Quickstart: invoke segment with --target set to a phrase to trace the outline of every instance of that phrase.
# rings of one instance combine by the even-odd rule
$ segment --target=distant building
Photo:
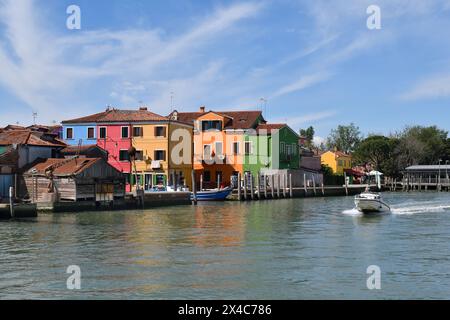
[[[111,201],[125,197],[125,176],[119,171],[104,160],[100,158],[74,158],[69,159],[52,158],[48,159],[38,159],[24,170],[21,189],[24,198],[28,198],[33,202],[70,201],[81,201],[85,200],[102,201]]]
[[[352,168],[352,155],[344,153],[340,151],[327,151],[321,154],[321,164],[326,165],[331,168],[334,174],[339,175],[344,175],[344,170]]]
[[[95,144],[106,151],[108,155],[108,162],[118,170],[128,175],[127,191],[132,191],[138,184],[146,191],[151,191],[155,186],[162,187],[172,184],[172,176],[176,179],[178,185],[186,185],[191,187],[192,154],[187,154],[188,162],[176,163],[171,157],[172,150],[177,143],[171,140],[173,133],[179,129],[184,129],[188,136],[189,144],[192,139],[192,124],[188,124],[148,111],[146,107],[142,107],[137,110],[122,110],[110,108],[103,112],[76,119],[63,121],[63,136],[66,142],[73,146],[82,146]],[[130,155],[134,151],[136,161],[132,163]]]
[[[0,198],[4,198],[9,197],[9,188],[15,185],[17,178],[16,174],[20,174],[22,168],[39,158],[44,158],[55,157],[60,149],[64,148],[66,144],[58,139],[56,135],[52,134],[28,130],[13,128],[8,129],[0,132]]]

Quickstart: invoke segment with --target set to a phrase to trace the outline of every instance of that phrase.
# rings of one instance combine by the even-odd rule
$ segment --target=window
[[[285,154],[285,144],[283,141],[280,145],[280,152],[281,154]]]
[[[342,160],[338,160],[338,166],[343,166],[343,161]]]
[[[215,145],[215,152],[216,156],[220,156],[223,155],[223,146],[222,142],[216,142]]]
[[[292,146],[290,145],[286,145],[286,154],[290,156],[291,154],[292,156]]]
[[[128,150],[124,149],[122,150],[120,150],[119,155],[119,161],[126,162],[124,161],[128,161],[130,160]]]
[[[155,150],[154,155],[154,159],[157,160],[161,161],[165,161],[166,157],[166,155],[164,154],[166,154],[165,150]]]
[[[142,137],[143,135],[143,128],[141,127],[133,127],[133,137]]]
[[[73,139],[73,128],[66,128],[66,139]]]
[[[99,130],[99,138],[102,139],[106,139],[107,134],[106,127],[100,127]]]
[[[155,136],[158,137],[165,137],[166,135],[166,128],[162,126],[159,126],[155,127]]]
[[[129,128],[127,127],[122,127],[121,130],[121,134],[122,138],[129,138]]]
[[[203,148],[203,159],[210,159],[211,157],[211,145],[204,145]]]
[[[163,186],[165,183],[165,175],[156,175],[155,178],[155,184],[159,186]]]
[[[248,141],[246,141],[245,144],[245,154],[247,155],[251,155],[253,150],[252,149],[252,142]]]
[[[222,128],[222,121],[216,120],[210,120],[206,121],[202,121],[202,131],[213,130],[221,130]]]
[[[206,182],[210,182],[211,180],[211,172],[207,170],[205,170],[203,174],[203,181]]]
[[[95,137],[95,128],[93,127],[88,127],[87,132],[87,138],[90,139],[94,139]]]
[[[135,155],[135,160],[138,161],[143,161],[144,159],[144,154],[142,150],[136,150]]]
[[[238,155],[240,151],[239,148],[239,142],[233,142],[233,146],[232,144],[233,150],[232,148],[233,154]]]

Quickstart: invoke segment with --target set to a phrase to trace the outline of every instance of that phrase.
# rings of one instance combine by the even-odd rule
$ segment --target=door
[[[151,191],[151,190],[153,186],[152,181],[153,177],[152,174],[146,174],[148,173],[144,174],[144,190],[147,191]]]

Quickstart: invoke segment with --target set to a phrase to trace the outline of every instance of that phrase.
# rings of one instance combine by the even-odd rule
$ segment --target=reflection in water
[[[447,275],[450,264],[448,241],[450,234],[450,195],[443,193],[398,194],[385,194],[385,200],[395,208],[392,214],[367,216],[352,212],[353,202],[352,197],[294,199],[273,201],[202,203],[197,206],[184,206],[138,211],[42,215],[29,221],[0,223],[0,296],[8,298],[98,298],[158,299],[177,298],[197,299],[212,298],[294,299],[313,298],[447,298],[450,292],[450,279]],[[366,287],[366,267],[373,264],[379,265],[383,273],[382,292],[369,291]],[[70,291],[66,289],[66,267],[73,264],[80,265],[82,272],[82,291]]]

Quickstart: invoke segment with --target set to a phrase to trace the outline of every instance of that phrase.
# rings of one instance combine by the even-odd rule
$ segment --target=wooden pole
[[[257,186],[258,196],[258,200],[262,199],[261,198],[261,176],[260,172],[258,172],[257,177]]]
[[[249,174],[250,180],[250,185],[251,199],[254,200],[254,180],[253,180],[254,178],[252,173]]]
[[[263,182],[264,194],[264,198],[267,199],[267,177],[264,173],[263,178]]]
[[[238,193],[238,198],[240,202],[242,200],[241,195],[242,197],[241,192],[241,175],[242,174],[238,173],[237,183]]]
[[[278,172],[277,177],[277,198],[280,198],[280,175]]]
[[[325,196],[324,182],[323,184],[323,182],[321,183],[322,195]]]
[[[272,175],[274,174],[270,175],[271,179],[271,198],[274,199],[274,175]]]
[[[292,183],[292,174],[289,174],[289,186],[290,198],[293,198],[293,194]]]
[[[217,174],[217,189],[220,190],[220,182],[221,184],[220,178],[220,174]]]
[[[177,185],[175,179],[175,172],[173,172],[172,175],[172,182],[174,190],[175,191],[177,191]]]
[[[283,198],[286,198],[286,187],[287,175],[283,175],[282,177],[284,178],[282,178],[283,182],[283,189],[282,187]]]
[[[307,195],[307,186],[306,182],[307,184],[306,177],[306,173],[304,173],[304,181],[303,186],[304,184],[304,188],[305,198]]]
[[[9,189],[9,198],[10,214],[11,218],[13,218],[15,217],[14,208],[14,187],[11,186]]]
[[[245,173],[244,176],[244,199],[247,200],[247,181],[248,183],[247,178],[247,173]]]
[[[203,189],[203,174],[201,174],[200,177],[200,187],[199,191],[202,191]]]
[[[193,193],[193,202],[195,206],[197,203],[197,195],[196,190],[195,173],[193,169],[191,172],[192,185]]]
[[[312,174],[313,186],[314,194],[317,195],[316,191],[316,187],[314,174]]]
[[[348,196],[348,192],[347,177],[346,172],[344,172],[344,176],[345,188],[346,195]]]

